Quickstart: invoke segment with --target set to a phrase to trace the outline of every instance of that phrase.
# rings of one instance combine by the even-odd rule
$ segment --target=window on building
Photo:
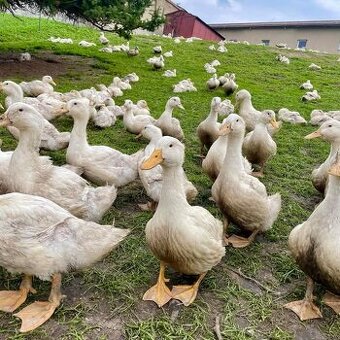
[[[262,40],[262,44],[265,46],[269,46],[270,42],[270,40]]]
[[[298,39],[297,42],[297,48],[303,49],[306,48],[307,44],[307,39]]]

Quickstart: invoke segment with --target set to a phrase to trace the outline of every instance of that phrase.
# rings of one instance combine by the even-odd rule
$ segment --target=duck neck
[[[330,152],[326,161],[327,162],[332,162],[334,159],[334,157],[339,150],[340,148],[340,141],[333,141],[331,144]]]
[[[8,94],[8,98],[10,98],[6,101],[10,102],[10,105],[17,102],[22,102],[24,98],[23,92],[20,86],[18,85],[14,87],[12,92]]]
[[[165,109],[165,110],[162,114],[161,116],[162,120],[166,121],[170,121],[170,120],[172,117],[173,110],[174,108],[168,103],[167,102]]]
[[[78,147],[88,146],[87,138],[87,134],[86,130],[88,121],[89,120],[84,117],[80,117],[82,118],[75,118],[73,128],[71,132],[70,140],[69,145],[71,147],[77,146]]]
[[[324,204],[329,205],[333,207],[335,211],[339,211],[338,206],[339,206],[340,192],[340,178],[339,176],[329,175],[329,179],[327,191],[326,196],[323,202]]]
[[[235,174],[240,172],[240,169],[243,169],[242,142],[243,144],[243,135],[239,134],[240,135],[229,135],[227,141],[227,148],[226,153],[223,164],[223,171],[220,172],[222,173],[235,173]]]
[[[255,126],[254,131],[254,135],[257,134],[261,133],[261,135],[264,131],[264,133],[268,133],[267,127],[266,123],[265,123],[261,121],[259,121]]]
[[[174,206],[182,206],[188,205],[183,184],[183,170],[181,166],[177,166],[173,167],[163,167],[163,181],[159,203],[159,208],[166,210]]]
[[[13,176],[18,172],[22,174],[23,169],[29,172],[30,170],[30,165],[31,165],[39,161],[39,148],[41,140],[41,130],[33,128],[27,128],[29,129],[21,130],[20,133],[19,142],[12,156],[10,164],[10,171]]]
[[[217,110],[215,108],[211,108],[210,112],[207,118],[207,121],[215,123],[217,122],[218,114]]]
[[[128,108],[124,114],[123,118],[123,122],[126,124],[128,122],[132,122],[132,121],[134,117],[133,113],[131,108],[129,108],[129,110]]]

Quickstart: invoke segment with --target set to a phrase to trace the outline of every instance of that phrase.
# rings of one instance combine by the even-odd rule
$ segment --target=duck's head
[[[145,108],[145,109],[149,110],[149,108],[147,102],[144,100],[140,100],[137,102],[137,106],[141,108]]]
[[[75,98],[77,99],[72,99],[67,102],[66,109],[65,111],[66,115],[73,117],[74,119],[78,118],[82,118],[86,117],[89,118],[91,110],[90,103],[89,99],[85,98]]]
[[[276,120],[275,112],[271,110],[263,110],[265,111],[261,112],[260,121],[265,124],[265,125],[270,124],[276,129],[279,128],[278,124]]]
[[[238,91],[236,94],[236,102],[238,102],[242,101],[246,99],[251,99],[251,94],[246,90],[245,89]]]
[[[245,132],[245,123],[244,121],[239,115],[235,114],[231,114],[226,118],[224,119],[219,130],[219,134],[220,136],[227,135],[241,135],[243,136]]]
[[[130,100],[125,100],[124,105],[123,105],[126,111],[131,110],[133,109],[134,105],[132,101]]]
[[[214,97],[211,102],[211,109],[216,111],[217,110],[218,110],[221,104],[221,102],[222,102],[220,97]]]
[[[8,80],[4,80],[6,81],[0,82],[0,91],[3,91],[6,95],[11,96],[9,95],[15,94],[19,91],[21,93],[23,93],[21,87],[17,84],[15,82]]]
[[[306,136],[305,135],[305,139],[312,139],[320,137],[321,138],[329,142],[340,141],[340,122],[336,120],[332,119],[329,119],[321,125],[319,129],[313,132]]]
[[[179,108],[183,110],[185,110],[183,106],[179,97],[172,97],[169,99],[167,104],[172,108],[178,107]]]
[[[44,82],[50,84],[54,86],[56,86],[56,83],[54,82],[52,77],[48,75],[47,75],[43,77],[42,80]]]
[[[161,138],[162,136],[162,130],[154,125],[152,124],[147,124],[142,130],[140,134],[136,136],[136,140],[137,139],[143,136],[144,137],[149,140],[155,139],[157,140]]]
[[[175,138],[168,136],[163,136],[158,142],[155,149],[148,159],[145,160],[141,165],[141,170],[147,170],[151,169],[160,164],[161,165],[168,168],[182,166],[184,159],[184,145],[180,141]]]
[[[43,121],[42,117],[38,111],[33,107],[29,105],[24,103],[19,102],[11,105],[4,114],[0,116],[0,126],[5,127],[9,126],[13,126],[22,131],[29,129],[35,128],[41,130],[42,130],[43,126]]]

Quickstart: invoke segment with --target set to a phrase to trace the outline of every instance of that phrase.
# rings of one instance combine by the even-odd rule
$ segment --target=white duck
[[[114,125],[116,121],[116,116],[113,111],[104,105],[100,105],[99,109],[95,109],[93,112],[92,121],[94,122],[95,126],[102,128],[106,128]]]
[[[163,76],[170,78],[171,77],[175,77],[177,76],[177,72],[176,69],[172,69],[174,70],[168,70],[164,71]]]
[[[109,41],[105,36],[104,32],[100,32],[100,35],[99,40],[101,44],[106,45],[110,42]]]
[[[265,165],[268,160],[276,154],[277,148],[276,144],[269,133],[267,127],[268,123],[272,125],[274,129],[279,128],[275,118],[275,112],[271,110],[264,110],[261,114],[257,123],[254,130],[250,132],[245,136],[242,149],[244,155],[250,163],[259,165],[260,169],[257,173],[252,173],[255,175],[263,176],[263,170]]]
[[[313,90],[313,85],[312,85],[310,80],[307,80],[307,81],[303,83],[300,85],[300,89],[311,90]]]
[[[305,320],[317,318],[322,318],[321,310],[313,303],[314,298],[313,294],[314,282],[320,283],[328,290],[323,297],[322,301],[334,310],[336,314],[340,314],[340,274],[339,253],[340,231],[340,167],[339,156],[336,161],[328,170],[329,178],[328,190],[325,198],[316,208],[307,220],[293,229],[289,235],[288,244],[292,254],[297,263],[307,276],[307,287],[304,299],[286,304],[284,307],[290,309],[299,316],[300,320]]]
[[[184,134],[180,124],[179,120],[173,117],[172,118],[173,109],[177,107],[183,110],[184,108],[179,97],[172,97],[166,102],[165,110],[154,124],[160,128],[161,128],[163,135],[171,136],[181,140],[184,138]]]
[[[228,76],[226,80],[222,86],[222,87],[224,91],[227,96],[232,94],[233,93],[237,90],[238,86],[235,81],[235,74],[233,73],[229,75]]]
[[[251,94],[246,90],[245,89],[238,91],[236,94],[236,103],[235,107],[238,111],[238,114],[242,117],[245,122],[246,126],[246,129],[249,131],[254,130],[257,121],[261,114],[261,112],[257,110],[253,107],[251,99]]]
[[[143,130],[145,126],[149,124],[153,124],[155,121],[155,119],[149,115],[136,115],[136,117],[133,113],[134,105],[132,101],[130,100],[125,100],[124,107],[125,110],[123,118],[123,123],[126,130],[134,134],[139,134]]]
[[[278,112],[278,116],[279,120],[293,124],[307,124],[307,121],[301,116],[299,112],[293,111],[288,110],[290,109],[285,108],[281,108]]]
[[[182,180],[184,156],[184,145],[175,138],[164,136],[158,142],[156,148],[149,158],[143,162],[141,166],[143,170],[151,169],[160,164],[163,168],[163,182],[160,199],[156,211],[147,224],[145,229],[147,243],[153,253],[160,261],[160,270],[157,283],[144,294],[143,300],[153,300],[160,308],[172,298],[182,301],[185,306],[189,305],[195,300],[200,283],[208,271],[220,262],[225,253],[223,242],[223,227],[221,222],[215,218],[204,208],[197,206],[190,206],[186,198]],[[181,273],[192,275],[200,275],[198,280],[191,286],[173,286],[172,291],[165,285],[167,281],[164,276],[166,265]]]
[[[137,168],[139,159],[141,155],[141,151],[131,155],[127,155],[106,146],[92,146],[88,144],[86,129],[90,114],[90,108],[88,99],[83,98],[81,99],[74,99],[68,102],[67,106],[69,115],[74,119],[74,125],[71,133],[71,137],[68,149],[67,148],[66,159],[69,164],[83,168],[85,177],[91,181],[99,185],[112,184],[118,187],[123,186],[131,182],[137,178],[138,172]]]
[[[206,83],[206,85],[209,90],[213,90],[219,87],[220,83],[218,79],[216,72]]]
[[[43,280],[51,281],[51,291],[48,301],[40,302],[34,302],[14,315],[22,320],[20,332],[28,332],[40,326],[50,318],[64,297],[61,292],[61,274],[65,273],[72,269],[82,269],[87,267],[99,260],[108,253],[127,236],[129,230],[119,229],[109,225],[100,225],[94,222],[85,221],[76,217],[47,198],[19,193],[11,193],[0,196],[0,266],[12,273],[22,273],[24,277],[18,291],[0,291],[0,310],[7,312],[12,312],[25,302],[29,292],[35,293],[32,283],[32,277],[35,276]]]
[[[143,210],[149,210],[154,211],[159,201],[163,182],[163,171],[162,166],[158,165],[153,168],[149,170],[142,170],[139,166],[138,170],[141,181],[148,195],[152,200],[146,204],[140,204],[139,207]],[[145,147],[144,154],[139,163],[140,166],[146,159],[150,157],[156,146],[158,142],[162,137],[162,133],[161,129],[153,125],[147,125],[141,132],[141,134],[137,137],[142,136],[149,140],[149,144]],[[195,199],[198,193],[197,189],[194,186],[187,178],[184,171],[182,171],[183,184],[185,191],[187,199],[189,202]]]
[[[43,93],[51,93],[54,91],[54,87],[52,86],[56,86],[56,84],[53,80],[51,76],[47,75],[42,77],[42,80],[34,80],[30,82],[22,82],[19,84],[25,93],[29,96],[37,97],[39,95]]]
[[[75,173],[63,167],[54,166],[48,157],[40,157],[38,153],[41,135],[41,130],[43,125],[40,114],[32,107],[23,103],[15,103],[5,112],[0,123],[1,126],[13,125],[19,130],[20,134],[19,143],[12,156],[10,161],[8,170],[10,175],[7,176],[6,183],[10,192],[18,192],[41,196],[50,199],[76,216],[87,220],[100,221],[105,212],[110,208],[116,197],[117,193],[115,188],[110,186],[93,188],[89,186],[85,180]]]
[[[265,186],[255,177],[247,173],[243,163],[242,148],[245,130],[245,122],[239,115],[231,114],[226,119],[225,123],[221,127],[220,132],[228,135],[227,149],[221,170],[215,182],[212,187],[212,195],[214,199],[224,216],[226,226],[231,222],[246,230],[251,231],[251,235],[247,238],[234,235],[227,240],[235,247],[245,247],[251,243],[259,232],[263,232],[271,228],[274,222],[277,218],[281,207],[281,197],[279,193],[268,197]]]
[[[328,180],[328,172],[331,166],[334,162],[337,154],[340,148],[340,122],[336,120],[330,119],[322,124],[318,130],[306,136],[305,139],[321,138],[325,140],[331,144],[330,152],[326,160],[317,168],[313,170],[312,175],[312,181],[315,188],[322,193],[327,192]]]
[[[205,173],[209,176],[212,181],[215,181],[219,174],[223,165],[224,158],[227,151],[228,135],[218,132],[219,136],[209,149],[208,153],[202,162],[202,167]],[[252,169],[251,165],[247,159],[243,156],[243,165],[247,174],[252,173]],[[226,120],[225,118],[221,124],[226,124]]]
[[[217,121],[218,117],[218,112],[220,107],[221,101],[221,97],[214,97],[211,102],[210,112],[206,119],[199,124],[197,128],[197,134],[199,138],[201,145],[201,155],[204,155],[205,151],[209,149],[219,136],[219,131],[220,123]]]
[[[133,113],[135,116],[138,115],[146,115],[150,116],[150,110],[148,105],[146,101],[144,100],[138,100],[136,104],[133,109]]]
[[[50,123],[42,116],[43,123],[43,127],[41,139],[40,148],[48,150],[60,150],[66,148],[68,144],[70,137],[70,132],[60,132]],[[14,103],[21,102],[25,102],[23,95],[22,89],[19,85],[11,81],[7,80],[0,84],[0,90],[3,90],[7,96],[5,101],[7,107]],[[8,131],[17,139],[19,139],[19,130],[12,126],[8,126]],[[63,114],[63,109],[62,108],[61,111],[56,113],[58,114],[56,115]],[[39,101],[36,98],[31,98],[35,101]],[[31,104],[29,100],[27,104]]]

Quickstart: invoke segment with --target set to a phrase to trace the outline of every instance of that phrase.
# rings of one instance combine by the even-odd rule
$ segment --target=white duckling
[[[317,90],[313,90],[313,91],[306,92],[306,94],[302,96],[301,100],[306,102],[307,101],[315,101],[321,99],[321,96],[319,94]]]
[[[330,152],[326,160],[317,168],[313,170],[312,175],[312,182],[315,188],[322,193],[326,192],[328,180],[328,172],[332,164],[334,163],[336,155],[340,148],[340,122],[336,120],[330,119],[323,123],[318,130],[306,136],[305,139],[321,138],[325,140],[331,144]]]
[[[321,110],[312,110],[310,117],[311,117],[310,122],[311,125],[321,125],[326,121],[331,119],[331,118],[328,114],[328,113]]]
[[[304,299],[286,304],[284,307],[290,309],[299,316],[300,320],[307,320],[317,318],[322,318],[321,310],[313,303],[314,298],[313,294],[314,282],[322,284],[327,290],[322,300],[324,303],[334,310],[336,314],[340,314],[340,275],[339,252],[340,230],[340,166],[339,157],[336,157],[336,161],[328,171],[329,175],[329,181],[327,193],[325,198],[316,208],[307,220],[293,229],[289,236],[288,245],[292,255],[301,269],[307,274],[307,287]]]
[[[149,140],[149,144],[145,148],[143,157],[140,161],[138,170],[141,181],[148,195],[152,200],[146,204],[139,204],[139,207],[143,210],[149,210],[154,211],[160,198],[161,190],[163,182],[163,171],[162,166],[158,165],[153,168],[149,170],[141,170],[140,165],[148,158],[149,158],[156,147],[158,142],[162,137],[162,133],[161,129],[153,125],[147,125],[137,137],[142,136]],[[183,170],[182,176],[183,180],[183,186],[184,186],[187,199],[189,202],[194,200],[198,193],[197,189],[194,186],[187,178]]]
[[[173,51],[168,51],[163,54],[165,56],[163,57],[170,58],[168,57],[173,57]]]
[[[214,97],[211,102],[210,112],[206,119],[199,124],[197,128],[197,134],[200,141],[201,147],[201,155],[204,155],[205,151],[210,149],[211,145],[215,142],[219,135],[219,130],[220,124],[217,120],[218,118],[218,114],[221,102],[221,97]]]
[[[15,103],[6,111],[1,120],[0,125],[4,126],[11,125],[15,126],[20,132],[19,143],[12,156],[10,161],[8,170],[10,174],[7,178],[6,183],[9,190],[13,192],[18,192],[41,196],[51,200],[70,212],[77,217],[98,222],[102,217],[106,211],[110,208],[116,197],[117,193],[115,188],[110,186],[93,188],[89,186],[85,180],[73,172],[63,167],[54,166],[48,157],[40,157],[38,152],[43,124],[39,113],[32,107],[23,103]]]
[[[112,109],[110,109],[104,105],[100,105],[99,109],[94,109],[93,112],[92,121],[94,122],[95,126],[102,128],[106,128],[114,125],[116,121],[117,118]]]
[[[225,73],[225,74],[219,77],[218,79],[220,83],[220,86],[223,86],[228,80],[230,75],[229,73]]]
[[[132,73],[131,73],[127,75],[123,78],[123,81],[128,81],[130,83],[134,83],[139,81],[139,76],[134,72]]]
[[[163,55],[158,56],[160,57],[153,57],[148,59],[147,61],[151,66],[152,64],[153,69],[158,70],[164,68],[165,64]]]
[[[210,45],[209,45],[208,49],[212,51],[216,50],[216,48],[214,44]]]
[[[167,303],[171,298],[181,300],[186,307],[196,299],[199,286],[207,272],[220,262],[225,253],[223,242],[223,227],[221,222],[214,217],[204,208],[197,206],[190,206],[187,200],[182,180],[184,156],[184,145],[175,138],[164,136],[158,142],[156,148],[149,158],[142,163],[141,168],[145,170],[161,165],[163,169],[163,182],[160,199],[156,211],[147,224],[145,229],[147,243],[153,253],[160,261],[160,271],[156,285],[152,287],[144,294],[143,300],[152,300],[160,307]],[[164,273],[167,266],[174,268],[178,272],[191,275],[200,275],[196,283],[190,286],[173,286],[172,291],[167,287]]]
[[[223,89],[226,95],[230,95],[236,91],[238,87],[238,86],[235,81],[235,74],[233,73],[229,75],[226,80],[222,86]]]
[[[281,108],[278,112],[278,116],[279,120],[293,124],[307,124],[307,121],[301,116],[299,112],[293,111],[288,110],[290,109],[285,108]]]
[[[99,40],[101,44],[106,45],[110,42],[109,41],[105,36],[104,32],[100,32],[100,35]]]
[[[141,151],[131,155],[127,155],[106,146],[93,146],[88,144],[86,129],[90,114],[90,105],[86,98],[70,100],[67,105],[68,111],[67,115],[72,116],[74,122],[69,145],[66,155],[66,159],[69,164],[83,168],[85,177],[91,181],[99,185],[108,184],[118,187],[123,186],[135,180],[138,174],[137,168],[138,164],[138,160],[141,155]]]
[[[129,230],[119,229],[109,225],[102,225],[80,219],[46,198],[19,193],[11,193],[0,196],[0,241],[1,245],[0,252],[0,266],[12,273],[20,273],[25,275],[18,291],[0,291],[0,310],[7,312],[13,312],[24,303],[29,293],[35,293],[32,283],[32,277],[36,276],[42,280],[51,281],[51,291],[48,301],[38,301],[27,306],[14,315],[22,320],[20,332],[26,332],[36,329],[50,318],[64,297],[61,292],[61,274],[66,273],[71,269],[82,269],[91,265],[106,255],[128,235]]]
[[[149,115],[137,115],[135,116],[133,112],[134,106],[133,102],[130,100],[125,100],[124,107],[125,110],[123,118],[123,123],[126,130],[134,134],[140,134],[144,127],[149,124],[153,124],[156,120],[152,117]]]
[[[159,54],[162,53],[162,47],[160,46],[155,46],[154,48],[153,46],[153,51],[155,54]]]
[[[209,149],[207,154],[205,158],[203,159],[202,163],[202,167],[205,173],[209,176],[212,181],[215,181],[219,174],[221,170],[227,149],[228,135],[224,134],[221,134],[212,145]],[[243,159],[243,163],[246,173],[250,174],[252,171],[251,165],[245,157]],[[226,120],[225,118],[221,124],[226,124]],[[221,125],[219,122],[219,126]]]
[[[70,137],[70,132],[60,132],[49,122],[42,116],[43,124],[43,128],[41,138],[40,148],[47,150],[60,150],[66,148],[68,144]],[[6,80],[0,84],[0,90],[3,90],[7,96],[5,100],[6,106],[7,107],[14,103],[21,102],[26,102],[21,87],[17,84],[11,81]],[[8,131],[13,135],[15,139],[19,139],[19,133],[18,129],[13,126],[8,126]],[[59,113],[57,110],[56,115],[60,115],[63,114],[63,107]],[[26,98],[29,99],[33,99],[34,102],[39,100],[32,98]],[[28,104],[31,102],[27,100]]]
[[[165,106],[165,110],[154,124],[160,128],[161,128],[163,135],[167,136],[171,136],[176,138],[180,140],[184,139],[184,134],[180,124],[180,121],[172,116],[174,108],[179,108],[184,110],[184,108],[179,97],[171,97],[167,102]]]
[[[168,77],[175,77],[177,76],[177,72],[176,69],[172,69],[174,70],[168,70],[164,71],[163,76]]]
[[[313,85],[312,85],[310,80],[307,80],[307,81],[303,83],[300,85],[300,89],[311,90],[313,90]]]
[[[250,163],[259,165],[259,171],[255,173],[253,171],[253,175],[263,176],[264,167],[268,160],[275,155],[277,150],[277,146],[275,142],[272,138],[268,131],[267,127],[268,123],[272,125],[274,129],[278,128],[275,116],[275,112],[271,110],[266,110],[261,113],[258,121],[255,126],[255,129],[247,134],[244,139],[242,150],[244,155]]]
[[[227,48],[223,45],[220,45],[217,49],[218,52],[224,53],[228,52]]]
[[[206,83],[206,85],[209,90],[213,90],[219,87],[220,83],[218,79],[216,72]]]
[[[52,77],[48,75],[42,77],[42,80],[34,80],[30,82],[22,82],[19,84],[25,93],[30,96],[36,97],[41,94],[44,93],[51,93],[54,91],[54,87],[52,86],[56,86],[56,83],[54,82]]]
[[[142,115],[146,115],[150,116],[150,110],[148,105],[146,101],[144,100],[138,100],[136,104],[133,108],[133,113],[135,116]]]
[[[315,70],[321,70],[321,67],[318,65],[314,63],[313,63],[311,64],[310,64],[308,68],[311,70],[317,71]]]
[[[85,40],[80,41],[78,44],[78,45],[82,47],[88,48],[94,46],[96,46],[96,44],[92,42],[89,42]]]
[[[279,193],[268,197],[265,186],[255,177],[247,173],[244,164],[242,153],[242,147],[246,125],[242,117],[236,114],[231,114],[226,119],[225,123],[221,126],[220,133],[228,135],[227,149],[221,170],[215,182],[212,187],[212,195],[214,200],[217,204],[224,216],[226,226],[231,222],[246,230],[250,231],[251,235],[247,238],[240,237],[234,235],[228,238],[228,242],[235,247],[245,247],[251,243],[259,232],[263,232],[271,228],[278,215],[281,208],[281,197]]]

